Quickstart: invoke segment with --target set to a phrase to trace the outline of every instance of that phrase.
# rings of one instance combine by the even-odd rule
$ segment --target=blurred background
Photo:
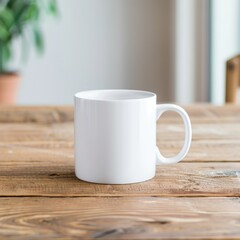
[[[45,49],[41,57],[31,49],[27,63],[23,63],[18,59],[22,48],[20,39],[14,40],[12,46],[14,54],[9,63],[9,69],[16,70],[21,74],[16,103],[21,104],[73,104],[73,96],[76,92],[90,89],[121,88],[149,90],[157,93],[159,102],[174,102],[186,104],[196,102],[211,102],[215,104],[223,104],[225,100],[225,69],[226,61],[240,52],[240,0],[113,0],[56,0],[58,11],[57,17],[44,18],[40,23],[44,38]]]

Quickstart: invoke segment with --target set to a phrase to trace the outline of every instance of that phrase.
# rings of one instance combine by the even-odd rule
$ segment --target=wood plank
[[[0,123],[0,162],[17,161],[51,161],[55,159],[59,160],[60,159],[68,161],[69,158],[73,158],[73,149],[74,145],[73,140],[73,122],[66,122],[62,123],[46,124],[24,123]],[[233,124],[193,124],[193,139],[190,151],[186,158],[186,161],[240,161],[240,122]],[[182,125],[165,123],[163,124],[160,122],[157,127],[157,143],[164,155],[171,156],[177,153],[180,149],[183,143],[184,134]]]
[[[158,166],[156,177],[152,180],[137,184],[123,185],[113,185],[93,184],[81,181],[75,177],[74,172],[73,161],[69,160],[68,162],[51,162],[53,163],[42,162],[14,164],[9,163],[1,164],[0,169],[0,196],[240,196],[240,163],[180,163],[173,165],[166,165]]]
[[[71,106],[1,106],[0,109],[0,122],[5,123],[3,122],[12,123],[25,123],[29,122],[40,123],[53,123],[66,122],[73,121],[73,107]]]
[[[183,161],[186,162],[240,162],[240,141],[236,139],[237,140],[212,140],[214,139],[208,140],[197,140],[193,139],[189,152]],[[162,140],[158,142],[159,149],[160,147],[162,154],[168,157],[173,156],[178,153],[181,148],[183,144],[182,141],[164,141]]]
[[[64,123],[44,124],[22,123],[21,124],[7,123],[1,123],[0,126],[0,143],[22,142],[29,141],[33,142],[34,141],[38,141],[36,142],[43,141],[73,141],[73,123],[71,122],[69,123]]]
[[[46,125],[34,124],[27,123],[17,124],[5,124],[1,123],[0,126],[0,143],[2,142],[6,143],[7,142],[44,141],[73,141],[73,123],[66,123]],[[237,124],[231,123],[225,124],[206,124],[208,125],[200,124],[192,124],[193,132],[193,140],[224,140],[240,140],[240,122]],[[157,140],[170,141],[182,140],[184,136],[184,130],[182,125],[174,124],[164,124],[158,123],[157,128]]]
[[[79,180],[74,176],[73,151],[73,107],[0,107],[0,238],[17,239],[51,238],[60,239],[80,239],[97,238],[120,239],[174,239],[178,238],[189,239],[219,239],[240,238],[240,200],[240,107],[230,106],[219,107],[207,105],[186,106],[193,125],[193,143],[185,162],[170,166],[157,166],[157,175],[154,179],[144,183],[128,185],[103,185],[87,183]],[[169,156],[177,152],[181,147],[183,140],[183,126],[180,118],[174,113],[167,113],[157,124],[157,142],[164,154]],[[224,161],[221,163],[212,161]]]
[[[74,156],[73,151],[73,142],[57,141],[51,141],[37,142],[25,142],[19,143],[15,142],[11,143],[0,143],[0,165],[6,163],[17,164],[28,163],[35,164],[38,162],[43,162],[51,164],[51,162],[56,162],[73,161]],[[189,152],[187,156],[185,157],[184,162],[211,162],[209,161],[218,162],[240,162],[240,141],[236,141],[232,140],[226,141],[203,140],[199,141],[193,141]],[[178,152],[182,145],[182,141],[164,141],[166,142],[161,141],[158,145],[160,148],[163,155],[170,157]]]
[[[5,123],[37,123],[46,124],[53,123],[66,122],[73,121],[73,106],[0,106],[0,122]],[[240,106],[232,105],[232,104],[221,106],[216,106],[208,104],[194,104],[187,106],[183,106],[186,110],[190,116],[192,122],[195,123],[227,123],[230,121],[236,123],[240,121]],[[179,122],[181,118],[178,118],[176,113],[167,112],[161,117],[162,121],[173,122]]]
[[[12,142],[8,142],[4,143],[0,142],[0,164],[6,162],[18,163],[25,162],[38,162],[45,161],[43,162],[60,161],[67,161],[74,159],[73,148],[74,146],[73,141],[53,141],[50,140],[46,141],[40,141]],[[188,154],[184,160],[184,162],[204,162],[215,161],[228,162],[233,161],[240,162],[240,140],[224,140],[218,139],[220,140],[193,140],[190,150]],[[161,139],[158,141],[158,145],[162,153],[166,156],[172,156],[178,152],[182,146],[182,141],[178,140],[172,141],[173,140],[165,141]]]
[[[0,155],[1,161],[9,161],[9,158],[34,159],[39,160],[47,158],[52,159],[56,156],[62,159],[67,156],[67,159],[73,156],[73,134],[72,111],[72,107],[2,107],[0,110],[0,119],[9,119],[10,123],[0,123]],[[187,106],[192,119],[204,119],[207,121],[212,118],[212,122],[207,123],[203,122],[199,123],[193,122],[193,141],[192,146],[188,155],[186,161],[240,161],[239,143],[240,139],[240,121],[237,116],[240,108],[231,106],[223,107],[215,107],[207,105]],[[183,126],[176,114],[167,113],[170,114],[165,116],[158,122],[157,129],[157,144],[165,155],[168,156],[176,154],[182,146],[183,138]],[[228,119],[236,117],[239,121]],[[59,116],[54,119],[50,116]],[[58,146],[61,146],[61,151],[58,150]],[[220,122],[224,118],[226,122]],[[60,116],[69,116],[64,118]],[[173,123],[170,119],[174,119]],[[177,118],[179,122],[175,121]]]
[[[0,239],[90,239],[193,239],[240,239],[240,202],[239,198],[157,198],[151,197],[139,198],[48,198],[0,198]]]

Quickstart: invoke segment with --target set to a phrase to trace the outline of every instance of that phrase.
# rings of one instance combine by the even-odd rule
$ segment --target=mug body
[[[134,90],[94,90],[90,91],[80,92],[75,95],[75,117],[74,121],[75,149],[75,173],[78,178],[85,181],[97,183],[112,184],[123,184],[141,182],[155,177],[156,159],[156,96],[154,93]]]

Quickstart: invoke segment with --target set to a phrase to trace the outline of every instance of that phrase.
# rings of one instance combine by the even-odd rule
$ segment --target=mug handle
[[[189,150],[191,142],[192,136],[192,132],[191,123],[188,115],[184,109],[176,105],[172,104],[161,104],[156,106],[156,120],[158,120],[163,113],[167,111],[171,111],[176,112],[182,117],[184,123],[185,131],[185,141],[183,146],[181,150],[176,156],[167,158],[163,156],[160,152],[158,147],[156,147],[156,154],[157,164],[171,164],[176,163],[180,161],[185,157]]]

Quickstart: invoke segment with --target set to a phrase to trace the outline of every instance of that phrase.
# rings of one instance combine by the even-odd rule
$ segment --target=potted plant
[[[32,42],[38,52],[41,53],[43,52],[44,45],[42,32],[40,26],[40,22],[44,15],[52,15],[56,16],[58,12],[56,0],[0,0],[0,104],[11,104],[15,103],[16,94],[20,78],[20,76],[18,72],[9,69],[9,62],[13,56],[13,51],[12,44],[14,40],[20,38]],[[28,42],[24,51],[27,51],[30,44]]]

